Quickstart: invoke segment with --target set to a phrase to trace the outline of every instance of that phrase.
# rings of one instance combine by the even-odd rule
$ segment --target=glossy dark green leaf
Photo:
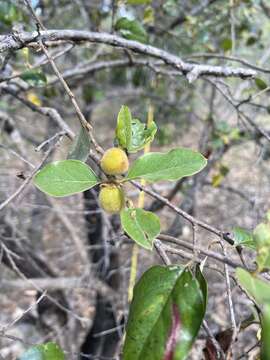
[[[261,356],[261,360],[269,360],[270,358],[270,345],[269,341],[270,327],[270,304],[268,303],[264,306],[263,310],[262,329],[262,339]]]
[[[131,113],[128,107],[123,105],[120,110],[118,114],[117,121],[116,134],[116,138],[120,146],[125,149],[129,149],[128,148],[131,142],[132,132],[132,127],[131,122],[132,124],[132,118]]]
[[[64,354],[63,352],[57,344],[50,342],[49,343],[38,345],[32,347],[28,350],[21,356],[20,356],[18,360],[64,360]]]
[[[82,162],[77,160],[65,160],[61,161],[56,161],[45,166],[38,172],[34,178],[34,184],[42,191],[49,195],[57,197],[61,197],[70,195],[82,192],[93,187],[98,184],[100,180],[97,177],[93,171],[89,166]]]
[[[240,284],[250,296],[254,299],[257,304],[261,306],[266,303],[270,303],[270,285],[269,283],[254,276],[247,271],[243,269],[239,268],[237,268],[236,273],[237,278]]]
[[[129,153],[137,152],[139,150],[143,148],[147,144],[153,141],[154,137],[156,133],[157,129],[155,122],[152,122],[150,126],[148,127],[137,119],[132,119],[131,126],[132,135],[131,137],[131,141],[127,149]]]
[[[79,160],[85,162],[87,159],[89,155],[91,144],[91,142],[88,131],[82,126],[78,135],[73,142],[71,149],[68,156],[68,159],[72,159]]]
[[[254,34],[252,34],[247,38],[246,43],[247,46],[251,46],[258,42],[258,35]]]
[[[234,239],[234,245],[237,246],[242,246],[247,247],[252,249],[256,249],[256,245],[254,241],[252,233],[247,230],[240,227],[234,227],[233,231]]]
[[[206,283],[202,279],[202,274],[197,271],[197,275],[193,275],[188,268],[184,269],[179,266],[170,266],[166,267],[158,266],[154,266],[144,273],[134,289],[134,296],[130,308],[129,316],[126,331],[126,337],[123,352],[123,360],[163,360],[173,359],[182,360],[186,358],[193,343],[198,333],[200,326],[205,314],[206,295],[205,290]]]
[[[207,160],[199,153],[189,149],[183,148],[178,148],[166,153],[149,153],[142,156],[133,163],[127,175],[127,179],[131,179],[142,178],[150,182],[165,180],[175,181],[184,177],[193,175],[202,170],[207,165]]]
[[[196,268],[196,278],[198,281],[199,282],[201,291],[202,291],[204,303],[204,313],[205,313],[207,308],[208,294],[208,286],[206,280],[203,275],[202,273],[199,265],[197,265]]]
[[[259,90],[263,90],[268,87],[267,83],[263,80],[260,78],[255,78],[255,83],[257,87]]]
[[[160,231],[160,222],[158,216],[151,212],[141,209],[137,208],[135,209],[126,209],[122,211],[120,215],[122,227],[127,234],[137,243],[141,246],[147,249],[152,249],[154,239],[159,235]]]
[[[46,85],[47,81],[45,74],[43,72],[36,70],[29,70],[27,71],[26,71],[22,74],[21,74],[20,78],[27,82],[30,86],[39,87],[37,86],[42,86]]]
[[[135,40],[141,42],[146,42],[147,40],[147,34],[142,24],[136,20],[130,20],[126,18],[122,18],[118,19],[117,23],[116,21],[115,29],[119,31],[122,35],[124,37],[131,40]]]

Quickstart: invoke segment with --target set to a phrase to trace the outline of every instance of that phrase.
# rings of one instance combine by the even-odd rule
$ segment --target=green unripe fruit
[[[114,147],[116,148],[111,148],[106,151],[103,156],[101,160],[101,167],[105,174],[110,175],[120,175],[128,171],[129,166],[129,162],[128,158],[126,154],[122,149],[118,148]]]
[[[118,186],[114,184],[104,184],[106,185],[102,185],[99,195],[99,199],[100,205],[106,212],[113,214],[118,213],[124,208],[125,204],[125,197],[124,192],[121,187]]]

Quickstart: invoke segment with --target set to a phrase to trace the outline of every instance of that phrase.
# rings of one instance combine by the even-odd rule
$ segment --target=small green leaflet
[[[154,137],[156,133],[157,129],[155,122],[152,122],[149,128],[143,123],[137,119],[133,119],[130,111],[127,106],[122,106],[119,112],[117,120],[116,134],[116,138],[120,146],[125,149],[130,153],[133,153],[144,148],[145,145],[153,141]]]
[[[185,269],[179,266],[154,266],[144,273],[134,289],[134,296],[130,308],[129,316],[126,331],[126,337],[123,350],[123,360],[166,360],[170,359],[185,360],[196,337],[204,317],[207,299],[207,285],[198,268],[194,276],[188,268]]]
[[[47,81],[45,74],[43,72],[36,70],[26,70],[22,75],[21,73],[20,78],[28,83],[28,85],[35,87],[40,87],[46,85]]]
[[[125,209],[121,211],[120,217],[122,226],[124,230],[130,237],[132,239],[138,244],[144,248],[152,250],[153,246],[153,242],[155,238],[159,235],[160,231],[160,221],[157,215],[151,212],[139,208],[133,209]]]
[[[130,20],[124,17],[119,19],[118,20],[115,25],[115,29],[120,31],[121,35],[126,38],[130,40],[135,40],[143,43],[147,41],[147,34],[144,28],[141,24],[141,23],[136,20]]]
[[[138,151],[144,148],[146,144],[147,144],[153,141],[155,135],[157,130],[157,127],[154,121],[152,121],[149,127],[148,127],[137,119],[132,119],[131,126],[132,134],[131,141],[127,149],[129,153],[133,153]]]
[[[233,228],[234,242],[234,246],[242,246],[250,248],[255,250],[256,249],[256,245],[253,238],[252,233],[247,230],[240,227],[235,227]]]
[[[74,140],[69,153],[68,158],[69,159],[74,159],[79,160],[85,162],[87,159],[89,155],[90,151],[91,143],[88,131],[84,128],[82,125],[79,133]]]
[[[50,342],[49,343],[38,345],[32,347],[28,350],[21,356],[20,356],[18,360],[63,360],[65,359],[63,351],[60,348],[57,344]]]
[[[207,165],[207,160],[199,153],[189,149],[183,148],[178,148],[166,153],[149,153],[142,156],[133,163],[127,175],[127,180],[130,180],[138,178],[142,178],[150,182],[165,180],[169,180],[173,181],[181,179],[183,177],[194,175],[203,169]]]
[[[226,38],[222,40],[221,45],[222,49],[225,51],[231,50],[232,48],[232,40],[230,38]]]
[[[91,188],[98,184],[101,181],[97,177],[93,171],[89,166],[82,162],[77,160],[65,160],[61,161],[56,161],[45,166],[38,172],[34,178],[34,184],[42,191],[49,195],[57,197],[61,197],[70,195],[82,192]]]
[[[129,145],[131,141],[132,133],[131,124],[132,118],[131,113],[128,107],[124,105],[122,105],[120,110],[118,114],[117,121],[116,133],[116,137],[118,141],[120,146],[125,149],[128,149]]]
[[[267,88],[268,86],[266,82],[260,78],[256,77],[258,78],[255,78],[255,83],[257,87],[259,90],[263,90]]]

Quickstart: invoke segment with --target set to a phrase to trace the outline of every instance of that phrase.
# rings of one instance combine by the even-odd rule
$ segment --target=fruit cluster
[[[121,185],[114,182],[109,182],[101,185],[99,197],[99,201],[102,208],[107,212],[113,214],[118,213],[124,208],[125,204],[125,195]],[[115,147],[107,150],[104,154],[101,160],[101,168],[106,175],[110,176],[114,176],[121,175],[128,171],[129,165],[129,161],[125,151],[120,148]]]

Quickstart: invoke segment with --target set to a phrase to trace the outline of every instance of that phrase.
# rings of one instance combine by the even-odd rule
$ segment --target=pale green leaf
[[[123,37],[128,38],[126,39],[134,40],[142,42],[146,42],[147,38],[147,34],[144,28],[141,23],[136,20],[130,20],[124,17],[119,19],[118,19],[117,23],[116,21],[115,29],[120,31]]]
[[[266,268],[270,269],[270,225],[267,223],[260,223],[255,229],[253,233],[254,237],[254,240],[256,244],[257,251],[257,255],[256,260],[259,270],[260,271]]]
[[[149,127],[148,127],[138,119],[132,119],[131,126],[131,128],[132,134],[130,143],[127,148],[128,152],[131,153],[136,152],[144,148],[146,144],[152,142],[156,133],[157,129],[155,122],[153,121]]]
[[[207,165],[207,160],[199,153],[189,149],[183,148],[178,148],[166,153],[149,153],[142,156],[133,163],[127,175],[128,180],[139,178],[142,178],[151,182],[166,180],[174,181],[184,177],[194,175],[203,169]]]
[[[245,290],[255,301],[259,306],[263,306],[266,303],[270,303],[270,285],[269,283],[254,276],[247,271],[243,269],[239,268],[237,268],[236,273],[237,278],[239,282],[241,285]]]
[[[34,178],[34,184],[42,191],[52,196],[61,197],[70,195],[82,192],[93,187],[98,184],[100,180],[97,177],[93,171],[89,166],[82,162],[77,160],[64,160],[62,161],[56,161],[45,166],[38,172]]]
[[[233,228],[234,242],[234,246],[242,246],[247,247],[252,249],[256,249],[256,245],[253,238],[252,233],[240,227],[235,227]]]
[[[121,220],[121,224],[124,230],[129,236],[132,239],[141,246],[147,249],[152,249],[154,239],[159,235],[160,231],[160,222],[158,216],[151,212],[143,210],[138,208],[134,209],[125,209],[121,212],[120,216]]]

